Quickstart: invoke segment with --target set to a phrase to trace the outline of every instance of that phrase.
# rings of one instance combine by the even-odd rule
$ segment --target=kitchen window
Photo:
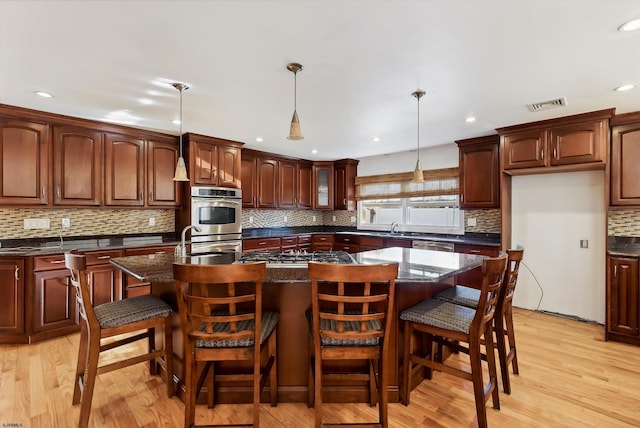
[[[443,169],[424,171],[425,183],[411,183],[412,173],[388,174],[356,178],[356,197],[358,201],[358,229],[389,231],[394,223],[398,223],[398,231],[453,234],[464,234],[464,217],[459,205],[458,176],[458,168]]]

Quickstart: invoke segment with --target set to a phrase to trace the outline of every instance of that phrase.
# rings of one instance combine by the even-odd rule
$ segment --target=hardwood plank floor
[[[640,427],[640,348],[625,344],[603,341],[603,326],[517,309],[514,316],[519,352],[520,376],[512,376],[512,395],[500,394],[501,410],[488,409],[489,425],[495,427]],[[75,334],[32,345],[0,345],[0,426],[59,428],[76,427],[80,409],[71,405],[73,382],[79,335]],[[161,378],[149,375],[144,365],[139,365],[98,376],[90,420],[91,427],[182,427],[184,407],[178,398],[168,399]],[[474,400],[470,382],[436,372],[432,381],[425,380],[412,393],[410,407],[395,402],[389,405],[390,427],[476,427]],[[280,403],[275,409],[264,403],[261,409],[261,426],[269,428],[290,427],[309,427],[313,425],[313,411],[301,403]],[[251,405],[220,405],[211,411],[198,405],[196,423],[232,422],[240,423],[251,419]],[[374,419],[376,410],[365,404],[328,404],[325,415],[335,421],[345,422],[363,418]],[[451,357],[465,365],[466,355]]]

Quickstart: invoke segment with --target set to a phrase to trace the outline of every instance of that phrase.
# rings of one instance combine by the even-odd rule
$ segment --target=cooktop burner
[[[343,264],[354,264],[355,260],[346,252],[342,251],[318,251],[314,252],[298,251],[281,252],[277,251],[254,251],[242,255],[238,262],[241,263],[262,261],[266,261],[269,266],[304,266],[310,261]]]

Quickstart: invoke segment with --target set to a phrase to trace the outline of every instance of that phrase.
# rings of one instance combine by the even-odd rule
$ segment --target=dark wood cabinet
[[[502,138],[503,161],[502,168],[507,172],[513,174],[552,172],[563,170],[603,169],[606,159],[609,130],[609,120],[613,115],[614,109],[608,109],[594,112],[497,129]],[[518,171],[532,168],[539,168],[533,171]]]
[[[241,188],[241,155],[240,151],[243,143],[195,134],[185,133],[186,146],[185,150],[189,165],[189,173],[191,185],[217,186],[235,188]]]
[[[53,131],[53,205],[70,205],[95,206],[101,204],[102,162],[103,133],[98,130],[67,126],[54,126]]]
[[[176,166],[179,155],[179,148],[175,140],[168,140],[164,141],[156,140],[148,140],[146,148],[147,170],[147,206],[160,207],[175,207],[181,205],[181,183],[173,180]]]
[[[242,204],[243,208],[257,208],[258,191],[257,176],[257,157],[243,151],[241,161],[241,178],[242,200]]]
[[[385,247],[384,241],[384,237],[372,236],[359,236],[359,245],[360,251],[364,251],[375,250],[380,249]]]
[[[49,201],[49,172],[50,164],[49,151],[50,147],[49,128],[47,124],[10,118],[0,117],[0,166],[2,170],[0,177],[0,204],[7,205],[47,205]]]
[[[611,119],[612,130],[611,152],[610,206],[640,206],[640,111],[616,116]]]
[[[277,208],[278,172],[278,162],[276,159],[262,158],[258,158],[256,163],[257,167],[257,208]]]
[[[313,251],[332,251],[334,248],[334,234],[330,233],[318,233],[312,235],[311,239],[311,243],[310,250]]]
[[[339,160],[334,162],[334,186],[335,190],[334,195],[334,209],[339,210],[356,210],[355,187],[355,179],[357,175],[357,169],[358,161],[351,159]]]
[[[639,262],[638,258],[608,256],[607,261],[607,305],[606,328],[606,338],[633,344],[640,345],[640,291]]]
[[[3,258],[0,259],[0,300],[2,302],[2,309],[0,312],[0,343],[6,343],[27,342],[25,335],[24,292],[25,277],[24,261],[21,259]]]
[[[459,179],[460,205],[461,209],[499,208],[500,194],[499,135],[456,141],[459,148]]]
[[[142,281],[130,275],[123,272],[122,279],[123,297],[128,298],[143,295],[147,295],[151,293],[151,283]],[[152,259],[157,254],[174,254],[175,246],[161,246],[159,247],[150,247],[126,249],[124,255],[127,256],[136,256],[145,255]]]
[[[359,236],[354,234],[335,233],[334,238],[334,251],[345,251],[349,253],[356,253],[360,251],[359,242]]]
[[[31,292],[32,302],[26,307],[31,315],[30,332],[31,341],[42,340],[70,333],[79,331],[77,315],[76,293],[70,282],[70,273],[64,266],[64,254],[34,257],[34,268],[32,288]]]
[[[298,194],[298,170],[296,161],[284,160],[278,160],[278,165],[277,169],[278,173],[278,207],[286,209],[291,208],[297,208]]]
[[[386,248],[393,247],[412,248],[412,241],[411,239],[403,238],[393,238],[385,237],[384,240],[384,247]]]
[[[294,251],[298,249],[298,241],[297,236],[285,236],[280,238],[280,248],[282,252]]]
[[[243,239],[243,252],[258,251],[256,250],[265,251],[280,251],[281,245],[281,237],[265,237],[263,238],[251,238]]]
[[[144,151],[145,143],[143,139],[124,135],[105,134],[105,198],[104,203],[108,206],[144,206],[145,174],[145,161]]]
[[[297,191],[298,197],[297,204],[298,208],[309,209],[312,207],[313,183],[312,163],[308,161],[301,161],[298,161],[297,171],[298,187]]]
[[[119,250],[111,250],[107,251],[98,251],[86,252],[88,282],[92,305],[95,306],[102,304],[123,299],[123,288],[122,271],[109,263],[110,259],[122,256],[123,252]]]
[[[312,235],[299,235],[297,236],[298,246],[298,250],[303,251],[307,251],[307,252],[311,250],[311,247]]]
[[[321,210],[325,209],[330,210],[334,208],[334,167],[333,162],[328,162],[322,161],[313,163],[313,209]]]

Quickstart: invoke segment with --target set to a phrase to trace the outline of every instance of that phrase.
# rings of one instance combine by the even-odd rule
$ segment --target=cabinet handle
[[[464,194],[460,194],[461,202],[464,202]]]
[[[151,190],[149,193],[149,200],[152,201],[153,199],[153,193]]]
[[[614,277],[617,277],[617,265],[614,265]]]
[[[347,201],[346,199],[347,198],[343,199],[343,204],[346,205]]]
[[[41,192],[43,198],[46,197],[46,188],[44,187],[42,187]]]
[[[471,249],[470,248],[469,253],[479,253],[482,251],[478,250]]]
[[[105,255],[103,256],[99,256],[96,258],[101,260],[104,259],[110,259],[110,256],[109,255]]]
[[[15,279],[18,280],[19,280],[19,268],[17,265],[15,268]]]
[[[542,148],[541,151],[541,159],[544,160],[544,148]]]
[[[259,245],[266,245],[266,242],[259,242]]]
[[[65,260],[55,260],[51,261],[48,261],[49,264],[60,264],[65,263]]]
[[[555,146],[553,150],[553,155],[554,159],[558,160],[556,159],[558,159],[557,154],[557,149]]]
[[[62,198],[61,197],[61,191],[60,186],[57,186],[56,192],[57,198],[58,199]]]
[[[139,195],[139,197],[140,201],[144,201],[143,192],[141,191]]]

